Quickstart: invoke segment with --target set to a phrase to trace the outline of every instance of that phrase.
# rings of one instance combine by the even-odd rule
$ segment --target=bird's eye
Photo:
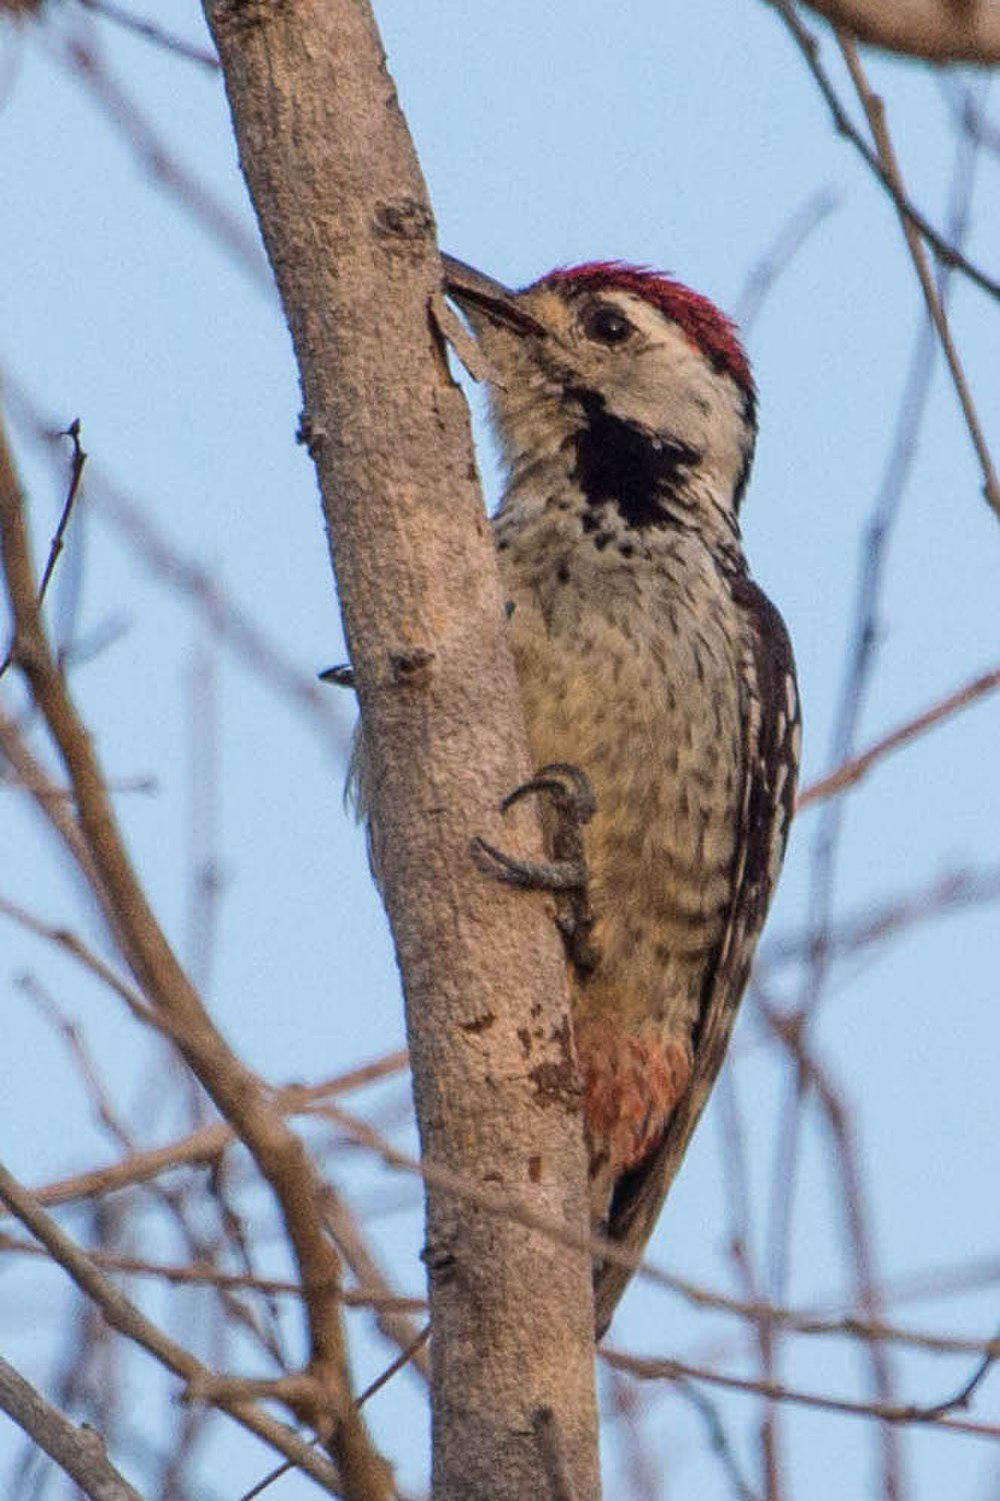
[[[583,319],[584,331],[588,337],[596,341],[610,346],[620,344],[626,340],[633,331],[633,326],[620,310],[607,304],[600,304],[588,310]]]

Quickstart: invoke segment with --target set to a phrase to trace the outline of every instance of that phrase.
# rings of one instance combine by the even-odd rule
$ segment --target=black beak
[[[547,330],[519,304],[518,295],[496,281],[463,262],[447,254],[442,254],[445,292],[462,308],[481,312],[494,321],[510,328],[517,333],[544,336]]]

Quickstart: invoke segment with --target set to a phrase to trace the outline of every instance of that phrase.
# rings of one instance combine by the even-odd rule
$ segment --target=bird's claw
[[[545,765],[531,778],[511,791],[500,803],[500,812],[505,812],[525,795],[535,792],[542,792],[548,795],[561,822],[567,822],[577,830],[592,819],[598,806],[587,774],[571,763],[557,763]]]
[[[483,873],[512,886],[527,890],[542,890],[558,893],[578,891],[586,886],[587,874],[585,861],[538,861],[521,859],[510,856],[476,835],[471,842],[472,855],[477,866]]]
[[[580,972],[588,973],[595,967],[597,956],[589,937],[594,923],[588,897],[588,870],[582,834],[583,827],[595,815],[597,803],[588,778],[580,768],[568,763],[552,763],[541,768],[532,778],[514,789],[499,804],[503,813],[529,793],[543,793],[550,799],[553,815],[551,821],[552,860],[528,860],[512,857],[477,836],[472,842],[471,852],[476,865],[485,874],[522,890],[545,890],[557,895],[557,923],[571,961]]]

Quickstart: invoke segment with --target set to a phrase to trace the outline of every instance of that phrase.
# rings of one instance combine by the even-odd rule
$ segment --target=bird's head
[[[488,359],[494,421],[511,470],[563,452],[579,464],[583,479],[598,487],[656,488],[656,480],[710,494],[715,505],[737,512],[749,474],[756,432],[755,390],[749,364],[733,323],[706,298],[665,275],[619,262],[596,262],[554,271],[520,291],[513,291],[446,255],[445,288],[466,315]]]

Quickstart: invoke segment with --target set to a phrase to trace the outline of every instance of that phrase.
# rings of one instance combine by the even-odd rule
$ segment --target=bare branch
[[[141,1497],[109,1461],[100,1434],[91,1428],[76,1426],[39,1394],[16,1370],[0,1356],[0,1408],[32,1438],[76,1483],[92,1501],[142,1501]]]
[[[97,1305],[110,1325],[139,1345],[186,1382],[212,1375],[194,1356],[167,1336],[97,1270],[96,1266],[4,1167],[0,1164],[0,1200],[48,1250],[53,1259],[65,1269],[80,1289]],[[231,1401],[223,1395],[217,1405],[320,1482],[330,1494],[341,1495],[341,1488],[329,1465],[290,1429],[250,1404]]]
[[[885,50],[934,62],[965,62],[988,66],[1000,63],[1000,7],[992,0],[892,0],[891,5],[879,0],[804,0],[805,4],[836,26],[866,43]]]
[[[326,1408],[314,1416],[317,1430],[334,1420],[333,1445],[348,1494],[359,1501],[382,1501],[388,1493],[388,1475],[350,1401],[348,1366],[336,1290],[340,1271],[336,1254],[323,1229],[319,1211],[321,1184],[304,1148],[273,1107],[261,1084],[226,1045],[177,959],[154,914],[125,848],[92,745],[49,649],[37,606],[21,494],[5,442],[0,441],[0,542],[15,631],[14,655],[58,749],[75,791],[81,836],[98,879],[95,893],[118,944],[146,996],[172,1027],[174,1039],[190,1067],[250,1150],[261,1173],[277,1199],[303,1281],[312,1344],[309,1371],[326,1397]]]
[[[746,277],[734,307],[733,318],[746,334],[751,330],[770,291],[812,234],[835,209],[838,203],[836,195],[827,187],[811,195],[792,215],[763,255],[754,263]]]
[[[105,523],[154,577],[189,601],[215,637],[250,671],[293,708],[306,714],[339,762],[347,759],[348,733],[344,716],[335,705],[333,696],[305,673],[261,627],[248,610],[229,598],[219,579],[172,542],[146,510],[94,462],[88,470],[88,505],[92,513]],[[13,422],[54,463],[58,433],[55,424],[17,379],[4,372],[0,381],[8,394]]]
[[[711,1448],[718,1456],[723,1469],[739,1501],[758,1501],[758,1497],[743,1477],[716,1405],[691,1381],[678,1377],[674,1383],[676,1388],[696,1411],[706,1427]],[[776,1477],[770,1469],[766,1477],[769,1484]]]
[[[57,562],[64,545],[65,535],[79,490],[87,455],[81,444],[79,419],[75,419],[68,428],[57,436],[69,436],[73,444],[73,456],[68,490],[51,544],[38,592],[38,609],[42,606]],[[13,661],[13,641],[0,666],[0,679],[4,676]]]
[[[130,148],[144,173],[179,204],[267,297],[273,295],[273,285],[255,238],[244,222],[221,201],[172,153],[162,136],[139,103],[111,73],[92,44],[80,37],[61,38],[50,48],[53,59],[77,80]]]
[[[832,1138],[832,1160],[836,1183],[840,1191],[848,1256],[853,1266],[857,1299],[867,1320],[877,1321],[881,1311],[879,1284],[875,1271],[875,1244],[872,1214],[865,1187],[855,1130],[845,1103],[827,1072],[807,1047],[804,1020],[800,1015],[787,1020],[761,997],[760,1010],[774,1034],[788,1050],[800,1077],[810,1084],[819,1100]],[[870,1342],[865,1351],[879,1408],[895,1407],[894,1372],[889,1353],[878,1340]],[[898,1501],[903,1489],[901,1451],[891,1423],[883,1421],[881,1439],[884,1491],[889,1501]]]
[[[430,1368],[426,1353],[414,1325],[401,1310],[392,1306],[392,1288],[343,1199],[328,1182],[324,1205],[326,1223],[345,1261],[362,1289],[371,1295],[377,1325],[383,1336],[400,1349],[425,1381],[430,1378]]]
[[[413,1361],[424,1348],[430,1338],[431,1326],[426,1323],[418,1332],[410,1343],[369,1385],[357,1398],[357,1404],[359,1408],[379,1391],[397,1374]]]
[[[430,1326],[428,1323],[400,1353],[383,1372],[381,1372],[357,1398],[357,1407],[361,1407],[411,1361],[421,1353],[430,1335]],[[291,1466],[287,1461],[274,1469],[240,1498],[239,1501],[253,1501],[289,1470]]]
[[[941,297],[938,292],[923,243],[913,223],[899,207],[906,195],[898,161],[887,126],[884,101],[871,90],[852,41],[838,34],[838,43],[868,120],[887,179],[894,189],[893,197],[930,317],[937,332],[983,474],[983,492],[992,509],[1000,518],[1000,484],[952,335]]]
[[[5,784],[10,787],[33,792],[42,792],[46,797],[51,798],[60,796],[67,800],[72,800],[75,795],[70,787],[60,787],[48,780],[33,784],[12,771],[0,774],[0,785]],[[107,781],[105,785],[106,792],[113,795],[136,794],[151,796],[158,792],[159,784],[154,777],[147,775],[140,775],[129,778],[119,778]]]
[[[104,1270],[157,1279],[180,1286],[205,1286],[223,1289],[244,1289],[272,1296],[279,1295],[302,1299],[302,1289],[299,1282],[240,1273],[225,1272],[213,1265],[165,1265],[134,1257],[91,1249],[88,1254],[94,1265]],[[406,1313],[426,1312],[426,1299],[389,1295],[383,1296],[367,1289],[340,1289],[339,1296],[345,1307],[368,1308]],[[0,1232],[0,1251],[32,1256],[46,1256],[44,1249],[34,1244]],[[981,1348],[973,1341],[957,1341],[963,1350],[977,1352]]]
[[[77,0],[86,9],[139,36],[154,45],[181,58],[198,64],[212,72],[219,72],[218,58],[213,53],[171,33],[154,23],[138,16],[112,0]]]
[[[833,1335],[901,1343],[925,1350],[948,1354],[969,1353],[996,1356],[1000,1347],[998,1339],[963,1339],[959,1337],[906,1329],[881,1321],[864,1320],[855,1314],[827,1315],[738,1298],[709,1289],[646,1261],[639,1262],[618,1244],[596,1235],[579,1236],[557,1218],[538,1214],[501,1192],[466,1181],[432,1163],[407,1156],[384,1139],[369,1124],[336,1107],[327,1106],[320,1109],[342,1125],[359,1144],[378,1154],[388,1166],[435,1180],[440,1189],[475,1204],[490,1213],[505,1216],[563,1244],[588,1250],[592,1257],[612,1260],[628,1269],[638,1279],[682,1297],[694,1306],[728,1312],[756,1323],[762,1320],[804,1334]],[[991,1280],[1000,1275],[1000,1262],[993,1260],[976,1267],[974,1276]]]
[[[164,1146],[138,1152],[120,1162],[85,1172],[36,1189],[39,1202],[52,1206],[88,1199],[145,1182],[163,1173],[185,1166],[214,1165],[226,1149],[240,1140],[233,1128],[225,1122],[215,1122]],[[329,1095],[351,1090],[400,1070],[406,1065],[407,1053],[401,1050],[315,1085],[290,1085],[272,1092],[275,1108],[286,1114],[310,1113]]]
[[[719,1099],[722,1130],[723,1162],[731,1220],[730,1253],[748,1302],[762,1306],[762,1311],[753,1323],[762,1379],[774,1380],[777,1342],[774,1337],[775,1321],[763,1307],[762,1286],[753,1248],[751,1200],[745,1136],[736,1087],[735,1071],[730,1060],[723,1068],[719,1083]],[[773,1403],[764,1403],[759,1432],[762,1472],[767,1501],[781,1496],[781,1438],[778,1406]],[[713,1436],[713,1445],[738,1492],[744,1489],[739,1471],[727,1456],[724,1431],[714,1412],[703,1408],[703,1396],[693,1384],[679,1386],[712,1432],[715,1423],[720,1431]]]
[[[1000,1439],[1000,1425],[956,1418],[948,1414],[940,1415],[917,1404],[895,1405],[859,1402],[826,1394],[809,1392],[778,1383],[732,1375],[669,1358],[659,1359],[636,1357],[605,1348],[601,1352],[601,1359],[641,1380],[662,1380],[693,1379],[748,1394],[762,1395],[779,1402],[805,1406],[823,1411],[868,1419],[876,1418],[890,1424],[929,1426],[939,1431],[970,1435],[993,1440]]]
[[[888,940],[924,922],[970,908],[1000,901],[1000,867],[986,867],[979,869],[949,871],[917,888],[876,905],[870,904],[817,935],[807,930],[777,935],[761,949],[755,973],[764,978],[778,966],[809,959],[820,942],[828,955],[846,957]]]
[[[922,1409],[922,1415],[928,1418],[939,1417],[958,1410],[966,1410],[970,1405],[974,1395],[992,1369],[1000,1355],[1000,1335],[992,1348],[988,1349],[967,1381],[950,1397]]]
[[[896,750],[918,738],[928,730],[1000,687],[1000,666],[977,676],[925,710],[908,720],[830,773],[807,786],[798,796],[797,811],[834,796],[859,782],[873,766]]]
[[[993,297],[1000,299],[1000,281],[969,261],[963,253],[935,228],[913,202],[901,195],[891,181],[876,152],[852,123],[819,57],[819,43],[817,37],[803,24],[791,0],[765,0],[779,15],[793,38],[818,86],[831,114],[837,131],[852,144],[895,203],[897,208],[919,231],[942,266],[957,270]]]
[[[29,748],[19,725],[0,708],[0,753],[10,765],[20,787],[33,802],[49,828],[56,836],[90,890],[94,901],[99,901],[99,877],[75,816],[71,799],[64,797],[65,789],[54,781]]]
[[[0,895],[0,913],[23,928],[66,952],[123,1000],[137,1020],[158,1029],[161,1025],[159,1017],[146,1005],[139,993],[117,974],[74,933],[45,923],[18,905]]]

